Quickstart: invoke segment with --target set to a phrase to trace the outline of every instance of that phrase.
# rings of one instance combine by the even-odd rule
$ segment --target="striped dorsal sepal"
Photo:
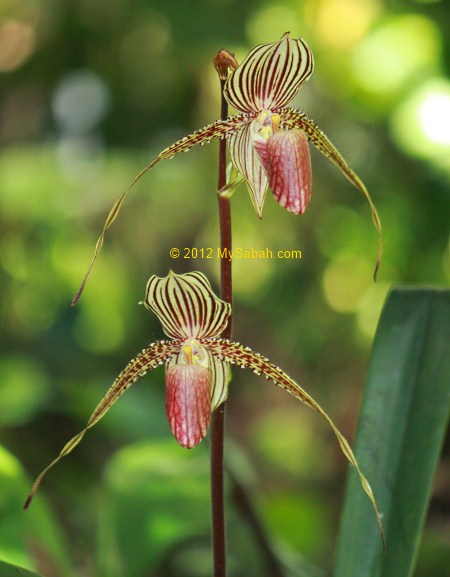
[[[171,338],[180,339],[202,339],[217,336],[226,328],[231,311],[231,305],[220,299],[215,295],[207,278],[201,272],[195,272],[178,275],[170,271],[168,276],[161,278],[154,275],[148,281],[144,303],[147,308],[156,314],[162,325],[165,333]]]
[[[229,104],[240,112],[256,112],[266,109],[274,110],[287,105],[294,97],[312,74],[314,65],[312,52],[304,40],[291,38],[287,31],[278,42],[263,44],[254,47],[237,69],[228,77],[224,91],[224,95]]]

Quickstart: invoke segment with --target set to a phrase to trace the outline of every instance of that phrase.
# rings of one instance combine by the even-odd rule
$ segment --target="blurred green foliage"
[[[302,251],[302,259],[235,261],[234,336],[283,366],[325,407],[348,437],[352,437],[370,346],[384,298],[392,283],[446,284],[450,278],[448,227],[450,82],[448,78],[450,11],[446,1],[378,0],[208,0],[160,2],[153,0],[3,0],[0,9],[0,261],[2,346],[0,362],[1,442],[33,477],[82,426],[107,387],[133,354],[162,334],[157,322],[139,306],[148,276],[201,269],[218,287],[218,259],[169,259],[170,247],[217,247],[216,171],[217,143],[164,162],[137,185],[107,237],[104,249],[78,308],[68,307],[88,264],[100,229],[113,201],[143,166],[175,139],[219,117],[219,88],[211,58],[226,46],[240,60],[255,43],[275,41],[286,30],[306,40],[315,54],[316,72],[292,103],[318,122],[367,185],[381,214],[386,249],[377,284],[372,281],[377,239],[365,201],[324,157],[312,152],[314,196],[306,214],[298,218],[281,209],[268,193],[263,221],[258,221],[243,185],[232,198],[235,247]],[[51,473],[32,508],[47,498],[68,541],[53,551],[32,547],[24,529],[16,529],[21,538],[7,553],[3,535],[10,525],[1,510],[1,558],[34,569],[48,577],[70,574],[69,565],[88,577],[107,567],[121,568],[121,548],[155,538],[169,561],[178,535],[181,541],[171,572],[203,566],[208,551],[203,471],[207,464],[206,446],[195,456],[184,457],[171,443],[164,413],[162,368],[134,386],[73,454]],[[227,434],[243,447],[256,477],[253,496],[274,539],[289,558],[299,552],[326,569],[330,567],[346,465],[326,428],[292,399],[252,375],[239,372],[231,382]],[[430,551],[440,551],[449,528],[448,455],[444,455],[439,469],[417,577],[444,576]],[[166,515],[150,522],[154,498],[140,481],[158,476],[166,461],[157,456],[167,442],[166,484],[175,495]],[[1,483],[0,497],[19,528],[23,522],[19,496],[12,498],[7,483]],[[119,543],[112,541],[107,528],[129,515]],[[229,546],[236,562],[233,575],[241,575],[239,538]],[[184,516],[197,515],[195,539],[190,520],[175,519],[176,502]],[[125,505],[135,481],[141,504]],[[188,468],[197,458],[205,461],[192,476]],[[148,557],[132,573],[144,577]],[[27,489],[23,480],[12,485],[26,497]]]

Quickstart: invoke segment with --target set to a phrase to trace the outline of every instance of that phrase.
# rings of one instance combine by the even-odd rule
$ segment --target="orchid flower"
[[[288,31],[278,42],[259,45],[252,49],[239,67],[231,56],[225,68],[237,66],[224,83],[224,98],[239,113],[224,120],[219,120],[181,139],[164,150],[147,166],[141,171],[113,205],[96,245],[94,255],[86,275],[73,303],[77,302],[103,244],[105,234],[116,218],[129,191],[139,179],[163,159],[170,159],[198,144],[202,145],[216,138],[228,138],[231,163],[247,184],[251,199],[257,215],[261,218],[268,185],[281,206],[295,214],[302,214],[306,209],[310,200],[312,183],[310,155],[308,145],[309,140],[342,171],[348,180],[364,194],[370,206],[373,219],[379,238],[375,277],[381,259],[382,249],[381,226],[377,211],[364,184],[350,168],[340,153],[321,130],[303,113],[287,106],[311,75],[314,67],[312,52],[304,40],[290,38]],[[229,183],[229,189],[235,189],[236,183]]]
[[[265,357],[238,343],[219,338],[231,315],[231,305],[217,297],[212,290],[209,281],[201,272],[195,272],[178,275],[170,271],[169,276],[162,278],[153,275],[148,281],[144,306],[156,314],[169,341],[162,340],[151,344],[133,359],[119,375],[92,414],[84,430],[70,440],[58,456],[36,479],[26,503],[27,508],[46,472],[79,444],[86,432],[102,418],[128,388],[148,371],[165,362],[166,412],[172,433],[182,447],[193,448],[206,436],[212,412],[226,399],[229,379],[229,364],[247,368],[273,382],[322,416],[334,432],[347,459],[357,470],[363,487],[374,507],[382,535],[381,522],[373,494],[369,484],[361,471],[350,446],[328,415],[304,389]]]

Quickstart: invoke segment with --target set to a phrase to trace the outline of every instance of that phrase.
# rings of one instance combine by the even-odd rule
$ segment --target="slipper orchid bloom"
[[[304,389],[265,357],[238,343],[219,338],[220,333],[225,329],[231,314],[231,306],[214,294],[206,277],[200,271],[178,275],[171,272],[164,279],[153,275],[148,281],[144,305],[156,314],[166,334],[171,340],[152,343],[133,359],[119,375],[92,414],[84,430],[69,441],[58,456],[37,478],[25,505],[27,509],[45,473],[63,457],[71,452],[82,439],[87,431],[101,419],[129,387],[148,372],[165,362],[166,402],[166,412],[172,433],[183,447],[193,448],[206,436],[210,421],[211,413],[226,399],[229,379],[229,365],[235,364],[243,369],[247,368],[273,382],[322,416],[334,432],[347,459],[357,470],[363,487],[374,507],[381,531],[381,522],[370,485],[361,471],[350,446],[328,415]]]
[[[139,179],[163,159],[170,159],[182,152],[186,152],[195,145],[208,143],[213,139],[229,138],[229,150],[232,164],[247,184],[251,199],[257,215],[261,218],[268,185],[280,205],[295,214],[302,214],[307,208],[311,195],[312,184],[310,155],[308,145],[309,140],[342,171],[351,183],[363,193],[370,205],[372,216],[379,238],[376,272],[382,255],[381,226],[377,211],[364,184],[349,167],[343,157],[322,131],[303,113],[287,106],[312,74],[314,66],[312,52],[304,40],[291,38],[286,32],[279,41],[256,46],[228,77],[224,87],[224,98],[239,113],[224,120],[219,120],[176,142],[164,150],[146,167],[135,178],[114,204],[106,220],[102,233],[97,242],[94,255],[85,278],[73,302],[77,302],[103,244],[105,234],[116,218],[129,191]],[[225,67],[233,67],[234,60],[230,54]],[[229,190],[235,189],[236,183],[229,183]]]

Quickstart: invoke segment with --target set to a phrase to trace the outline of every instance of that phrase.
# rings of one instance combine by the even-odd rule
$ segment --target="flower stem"
[[[224,444],[225,402],[212,414],[211,429],[211,496],[212,520],[213,577],[226,577],[226,545],[224,499]],[[231,225],[231,214],[230,199],[222,197],[219,193],[218,200],[221,255],[225,249],[231,251],[232,236]],[[232,304],[232,276],[231,261],[223,257],[220,262],[221,278],[221,298]],[[218,189],[219,191],[226,185],[226,142],[224,138],[220,141],[219,150]],[[226,120],[228,113],[228,106],[223,94],[225,80],[220,77],[221,93],[221,118]],[[231,339],[232,322],[230,317],[227,327],[222,334],[223,338]]]

